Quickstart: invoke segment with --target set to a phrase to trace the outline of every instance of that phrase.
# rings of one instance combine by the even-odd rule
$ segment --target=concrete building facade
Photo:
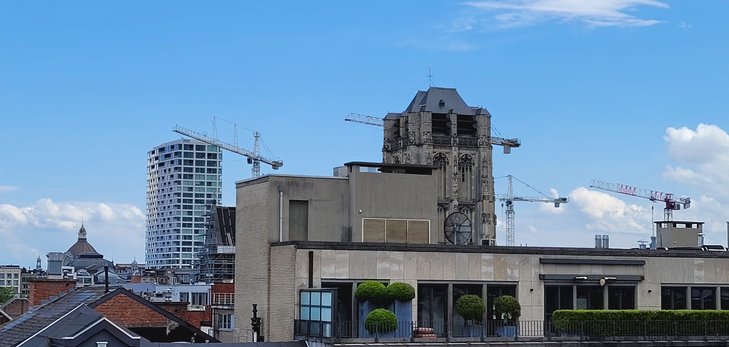
[[[440,224],[436,203],[437,178],[434,166],[360,163],[346,163],[346,177],[265,176],[237,183],[237,235],[240,250],[246,257],[237,257],[236,280],[235,301],[236,330],[248,329],[252,305],[256,304],[263,321],[263,334],[268,341],[285,341],[301,334],[295,328],[303,321],[321,326],[357,326],[360,308],[353,294],[358,284],[366,280],[409,283],[416,289],[416,297],[410,305],[413,324],[433,328],[437,336],[463,336],[463,320],[454,310],[455,299],[464,294],[479,294],[486,304],[485,322],[494,321],[493,302],[496,297],[506,294],[515,296],[522,305],[521,321],[549,322],[556,309],[729,309],[729,255],[725,252],[678,250],[511,247],[483,245],[451,245],[438,238],[445,226]],[[304,293],[332,293],[326,307],[313,308],[312,303],[301,303],[300,296]],[[313,309],[322,315],[303,317]],[[332,328],[330,335],[340,331]],[[375,166],[380,172],[370,172]]]
[[[0,268],[0,287],[10,288],[13,292],[19,295],[21,294],[21,270],[20,266],[16,265],[2,265]]]
[[[147,169],[147,203],[145,266],[153,268],[192,268],[197,264],[199,252],[203,249],[206,230],[206,220],[211,206],[219,204],[222,198],[221,190],[222,182],[222,151],[219,147],[192,140],[183,139],[159,145],[148,152]]]

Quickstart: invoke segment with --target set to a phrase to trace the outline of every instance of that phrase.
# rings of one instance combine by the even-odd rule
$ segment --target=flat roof
[[[433,165],[411,164],[384,163],[380,162],[368,162],[354,161],[343,164],[348,167],[355,166],[363,167],[378,168],[380,172],[387,173],[391,173],[395,172],[399,173],[422,174],[431,174],[433,170],[439,168]]]
[[[521,254],[569,256],[604,257],[662,257],[685,258],[729,258],[729,251],[704,251],[699,248],[691,249],[658,249],[657,250],[633,248],[628,249],[616,248],[599,249],[601,248],[555,247],[513,246],[456,245],[444,244],[415,244],[393,243],[358,242],[308,241],[288,241],[286,242],[274,242],[270,246],[293,246],[298,249],[356,250],[367,251],[431,252],[479,253],[502,254]]]

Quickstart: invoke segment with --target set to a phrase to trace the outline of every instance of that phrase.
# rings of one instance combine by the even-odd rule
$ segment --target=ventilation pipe
[[[279,186],[279,238],[279,242],[283,242],[283,208],[284,202],[283,191]]]

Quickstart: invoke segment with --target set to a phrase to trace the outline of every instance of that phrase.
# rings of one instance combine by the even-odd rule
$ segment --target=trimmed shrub
[[[636,310],[557,310],[552,314],[555,326],[559,332],[567,334],[576,334],[590,336],[640,336],[663,335],[677,335],[681,336],[692,335],[698,336],[710,334],[725,334],[729,329],[729,311],[715,310],[662,310],[658,311]]]
[[[494,309],[497,319],[503,319],[509,321],[517,321],[521,314],[521,307],[518,301],[515,297],[508,295],[503,295],[496,298],[494,302]]]
[[[398,324],[397,319],[394,313],[386,309],[382,308],[378,308],[370,312],[367,316],[365,322],[365,327],[368,332],[373,333],[385,333],[393,331],[397,329]]]
[[[401,282],[396,282],[389,284],[386,288],[386,292],[387,296],[390,300],[409,301],[415,298],[415,290],[410,284]]]
[[[479,296],[467,294],[468,295],[463,295],[458,298],[455,305],[457,313],[462,316],[465,320],[469,321],[474,321],[479,322],[482,320],[483,314],[485,311],[485,306],[483,300]]]
[[[387,300],[387,293],[385,285],[379,282],[375,281],[365,281],[358,286],[355,292],[355,296],[359,302],[368,301],[373,301],[371,302],[381,303]]]

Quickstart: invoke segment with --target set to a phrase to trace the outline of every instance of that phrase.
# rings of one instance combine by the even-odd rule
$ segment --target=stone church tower
[[[445,219],[453,212],[462,212],[470,219],[472,227],[471,243],[495,245],[495,227],[496,223],[493,174],[492,169],[491,116],[485,108],[468,106],[455,89],[431,87],[426,91],[419,91],[403,113],[389,113],[384,119],[384,132],[383,163],[394,163],[435,165],[439,184],[438,208],[439,218],[438,223],[432,227],[438,235],[438,242],[445,242],[443,228]]]

